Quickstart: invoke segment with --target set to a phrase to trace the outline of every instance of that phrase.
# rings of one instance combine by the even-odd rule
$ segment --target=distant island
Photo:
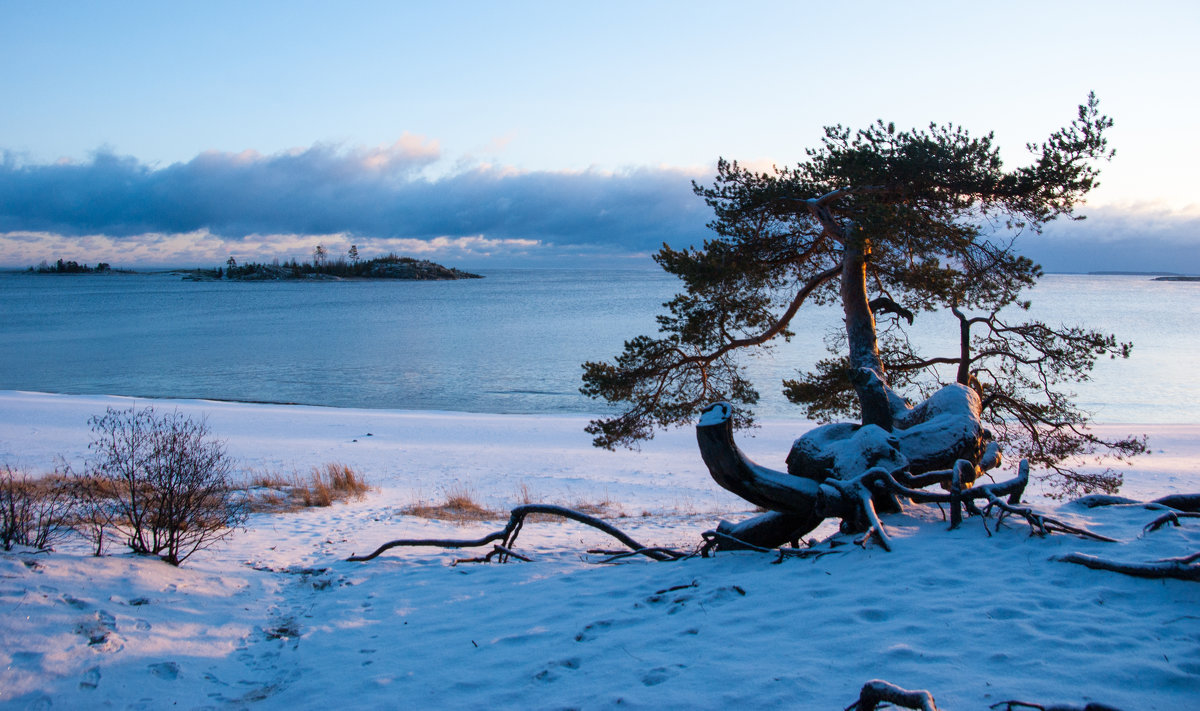
[[[60,258],[51,264],[44,260],[36,267],[29,267],[28,271],[40,274],[77,274],[108,273],[112,271],[109,263],[99,262],[94,268],[71,260],[66,261]]]
[[[225,266],[212,269],[198,269],[168,270],[190,281],[210,281],[221,280],[244,281],[319,280],[402,280],[437,281],[485,278],[481,275],[445,266],[431,261],[399,256],[393,253],[370,259],[359,259],[357,249],[352,247],[347,258],[330,259],[322,246],[314,250],[314,260],[301,263],[294,259],[281,263],[277,260],[269,264],[250,262],[238,264],[235,258],[230,257]],[[38,266],[28,268],[27,272],[34,274],[133,274],[137,272],[123,269],[113,269],[108,263],[102,262],[93,267],[70,260],[59,259],[52,263],[43,260]]]
[[[1172,272],[1118,271],[1094,271],[1087,273],[1092,276],[1147,276],[1154,277],[1153,281],[1168,281],[1191,282],[1200,281],[1200,276],[1188,275],[1184,275]]]
[[[300,263],[295,260],[268,264],[252,263],[239,264],[231,256],[225,267],[212,270],[196,270],[185,275],[189,279],[215,280],[219,279],[241,281],[376,279],[433,281],[440,280],[479,279],[483,276],[453,268],[449,268],[431,261],[399,256],[393,253],[372,259],[360,260],[355,252],[350,259],[341,258],[334,260],[327,259],[323,252],[317,252],[313,261]]]
[[[1168,277],[1181,276],[1180,274],[1174,272],[1158,271],[1127,271],[1111,270],[1109,271],[1093,271],[1086,273],[1091,276],[1166,276]]]

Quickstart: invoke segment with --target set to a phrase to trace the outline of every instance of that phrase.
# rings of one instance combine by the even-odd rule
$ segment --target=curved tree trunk
[[[753,504],[771,510],[766,513],[738,523],[720,522],[716,532],[721,538],[719,545],[722,549],[731,550],[748,547],[775,548],[797,540],[817,527],[825,518],[820,505],[819,483],[812,479],[794,476],[759,466],[747,457],[733,442],[732,409],[727,403],[715,403],[706,410],[696,430],[697,439],[701,455],[713,478],[720,486]]]
[[[874,424],[889,432],[893,427],[892,408],[888,395],[884,369],[878,349],[876,324],[867,294],[866,277],[866,257],[869,247],[866,239],[851,239],[844,246],[840,291],[845,321],[853,383],[857,393],[862,413],[862,425]]]

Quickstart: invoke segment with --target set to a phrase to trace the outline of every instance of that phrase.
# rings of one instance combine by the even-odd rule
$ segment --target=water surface
[[[581,362],[615,357],[628,337],[656,331],[654,317],[676,288],[677,280],[656,270],[513,269],[484,271],[486,279],[443,282],[363,281],[327,282],[189,282],[174,274],[54,275],[0,273],[0,389],[155,397],[204,398],[362,407],[522,413],[596,413],[604,408],[579,394]],[[1200,314],[1200,283],[1154,282],[1147,277],[1049,275],[1032,294],[1035,315],[1053,323],[1081,324],[1111,332],[1136,345],[1131,360],[1099,363],[1094,382],[1078,384],[1079,402],[1105,422],[1200,422],[1197,338],[1190,328]],[[824,337],[840,323],[836,310],[804,310],[793,325],[798,337],[750,363],[762,396],[760,414],[800,417],[779,393],[779,381],[825,356]],[[952,352],[956,329],[951,319],[922,315],[915,330],[916,338],[939,339]]]

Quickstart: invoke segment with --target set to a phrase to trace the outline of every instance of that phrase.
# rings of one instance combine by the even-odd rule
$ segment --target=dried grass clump
[[[328,463],[321,467],[314,467],[308,479],[297,483],[296,489],[305,507],[323,507],[332,505],[335,501],[357,499],[371,489],[360,476],[348,465],[337,463]]]
[[[613,500],[605,493],[604,497],[594,501],[578,500],[570,507],[577,511],[595,517],[608,517],[623,518],[627,516]]]
[[[470,489],[463,487],[457,487],[446,491],[444,501],[435,504],[419,501],[402,508],[401,513],[425,518],[461,522],[492,520],[498,518],[501,514],[487,508],[476,501]]]
[[[287,476],[272,472],[255,473],[246,484],[246,490],[253,490],[253,494],[249,496],[251,510],[255,512],[284,513],[311,507],[327,507],[336,502],[360,498],[371,489],[362,476],[346,464],[331,462],[312,469],[308,476],[295,475]]]

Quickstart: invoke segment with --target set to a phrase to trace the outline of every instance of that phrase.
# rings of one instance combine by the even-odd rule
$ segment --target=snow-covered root
[[[865,683],[861,689],[858,700],[846,708],[845,711],[875,711],[881,703],[921,711],[938,711],[933,696],[926,690],[909,690],[879,679],[875,679]]]
[[[1115,572],[1136,577],[1155,579],[1164,579],[1168,578],[1200,582],[1200,551],[1184,557],[1163,559],[1146,563],[1125,563],[1104,559],[1081,553],[1071,553],[1057,558],[1057,561],[1078,564],[1093,569]]]
[[[1008,515],[1023,517],[1037,536],[1057,531],[1108,542],[1113,540],[1018,505],[1029,481],[1029,461],[1021,460],[1016,477],[1010,481],[973,486],[980,473],[1000,464],[1002,455],[991,441],[976,460],[954,459],[950,468],[914,473],[909,454],[923,461],[940,461],[944,454],[964,448],[961,442],[974,442],[973,435],[953,438],[953,445],[943,443],[945,432],[958,432],[951,424],[963,418],[955,415],[962,407],[909,428],[908,456],[888,450],[903,443],[893,437],[884,442],[868,442],[862,432],[872,433],[868,428],[827,427],[831,444],[799,439],[789,456],[789,472],[776,471],[753,462],[735,443],[732,426],[732,407],[727,403],[716,403],[707,408],[697,424],[696,433],[701,455],[715,483],[749,502],[771,510],[766,514],[735,524],[722,521],[715,532],[708,532],[703,552],[720,549],[774,549],[795,541],[826,519],[841,519],[843,531],[864,533],[857,543],[864,545],[873,540],[888,551],[892,544],[879,515],[900,510],[899,497],[918,503],[948,504],[952,530],[963,522],[963,510],[985,519],[992,510],[999,511],[998,524]],[[849,463],[877,462],[854,476],[829,476],[820,481],[791,471],[799,461],[841,461],[838,470],[845,472]],[[925,415],[942,401],[964,393],[946,388],[941,398],[932,398],[923,405]],[[920,429],[942,417],[950,418],[951,425],[940,421],[932,431]],[[945,491],[926,491],[924,486],[941,485]],[[987,500],[985,510],[975,505],[976,500]],[[858,460],[848,454],[862,448]],[[929,443],[915,436],[924,433]],[[842,430],[854,431],[848,438]]]
[[[859,698],[843,711],[874,711],[882,705],[888,705],[918,711],[939,711],[931,693],[925,690],[908,690],[883,680],[876,679],[866,682],[861,689]],[[1033,709],[1037,711],[1121,711],[1115,707],[1091,701],[1082,707],[1061,705],[1048,706],[1015,700],[1007,700],[992,705],[988,708],[1000,711],[1016,711],[1020,709]]]
[[[1101,558],[1076,552],[1055,558],[1061,562],[1077,564],[1093,569],[1119,573],[1136,577],[1155,579],[1175,579],[1200,582],[1200,551],[1186,556],[1139,563],[1128,563]],[[1141,502],[1121,497],[1098,495],[1083,497],[1072,502],[1090,508],[1109,506],[1137,506],[1149,509],[1166,511],[1144,526],[1143,535],[1156,531],[1168,524],[1178,528],[1181,518],[1200,518],[1200,494],[1175,494],[1146,502]]]
[[[1121,710],[1105,704],[1094,702],[1090,702],[1081,707],[1076,706],[1060,705],[1045,706],[1038,704],[1014,700],[1009,700],[992,705],[988,708],[1000,711],[1016,711],[1020,709],[1034,709],[1038,711],[1119,711]]]
[[[385,543],[369,554],[362,556],[349,556],[346,561],[362,562],[372,560],[387,550],[398,547],[474,548],[494,544],[492,550],[483,557],[462,562],[490,562],[494,557],[505,563],[512,556],[524,561],[529,559],[514,553],[512,549],[527,517],[536,514],[560,517],[576,521],[597,529],[616,539],[629,548],[629,552],[621,552],[614,555],[643,555],[657,561],[679,560],[693,554],[664,548],[643,546],[622,531],[602,520],[569,508],[546,504],[529,504],[512,508],[508,522],[504,528],[476,539],[399,539]]]
[[[1081,565],[1093,569],[1119,573],[1136,577],[1155,579],[1175,579],[1200,582],[1200,551],[1186,556],[1141,563],[1127,563],[1105,559],[1076,552],[1058,557],[1058,561]],[[1169,508],[1164,513],[1154,519],[1143,528],[1143,535],[1156,531],[1168,524],[1179,528],[1181,518],[1200,518],[1200,512],[1195,511],[1200,495],[1188,494],[1165,497],[1144,503],[1116,497],[1087,497],[1077,502],[1090,508],[1113,505],[1135,505],[1153,509]],[[1193,510],[1175,510],[1170,504],[1189,508]]]

